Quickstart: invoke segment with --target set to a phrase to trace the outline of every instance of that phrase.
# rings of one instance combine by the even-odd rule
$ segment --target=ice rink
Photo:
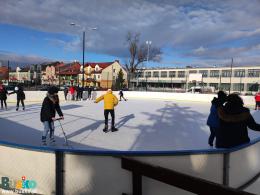
[[[137,151],[173,151],[203,149],[210,149],[207,143],[209,133],[209,129],[206,123],[210,107],[210,103],[191,102],[179,101],[151,100],[139,99],[131,99],[128,101],[121,101],[115,110],[116,116],[116,126],[120,131],[104,133],[102,130],[104,126],[103,106],[103,102],[96,104],[91,101],[78,102],[74,101],[64,102],[60,104],[64,114],[65,120],[61,122],[69,140],[69,144],[75,149],[100,150]],[[43,129],[43,125],[40,121],[40,115],[41,103],[27,105],[25,111],[15,111],[15,104],[10,104],[8,111],[0,111],[0,140],[20,144],[36,146],[41,146],[41,138]],[[68,148],[64,143],[64,139],[59,122],[55,122],[55,129],[56,145],[49,147],[62,148]],[[251,110],[256,121],[260,123],[260,111]],[[250,137],[253,139],[260,136],[260,132],[250,131]]]

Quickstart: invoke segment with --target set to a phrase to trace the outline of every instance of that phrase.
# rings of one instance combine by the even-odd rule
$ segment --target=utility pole
[[[230,71],[230,82],[229,93],[230,95],[231,87],[231,83],[232,73],[233,61],[233,57],[232,59],[230,69],[231,73]]]
[[[7,75],[8,84],[9,86],[9,74],[10,70],[9,63],[9,59],[8,62],[8,77]]]

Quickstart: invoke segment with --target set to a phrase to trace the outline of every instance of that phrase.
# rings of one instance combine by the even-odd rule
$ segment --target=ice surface
[[[138,151],[171,151],[180,150],[209,149],[207,142],[209,134],[209,129],[206,122],[210,107],[210,103],[175,101],[149,100],[141,99],[131,99],[128,101],[121,101],[115,110],[116,116],[116,126],[120,131],[104,133],[102,130],[104,126],[103,103],[96,104],[91,101],[77,102],[73,101],[62,103],[61,105],[65,118],[61,123],[67,135],[70,145],[78,149],[105,150]],[[14,105],[10,106],[8,111],[0,111],[0,140],[21,144],[36,146],[41,146],[41,137],[43,129],[43,125],[40,121],[40,114],[41,104],[32,104],[27,106],[25,111],[15,111]],[[55,127],[56,147],[64,147],[64,138],[60,127],[59,122],[55,122]],[[260,111],[251,111],[256,121],[260,123]],[[259,132],[250,131],[250,135],[251,139],[255,138],[260,136]]]

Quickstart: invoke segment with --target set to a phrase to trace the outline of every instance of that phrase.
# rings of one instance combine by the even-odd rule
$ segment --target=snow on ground
[[[130,99],[132,100],[119,102],[119,104],[116,108],[116,126],[120,130],[117,132],[112,132],[104,133],[102,130],[104,126],[103,103],[95,104],[91,101],[78,102],[74,101],[66,102],[62,103],[61,105],[65,118],[61,123],[67,135],[70,144],[75,149],[108,150],[135,151],[171,151],[180,150],[209,149],[207,142],[209,134],[209,129],[206,122],[210,107],[210,103],[156,100]],[[36,146],[41,146],[41,137],[43,129],[43,125],[40,121],[40,114],[41,104],[33,104],[26,106],[26,111],[15,111],[15,104],[9,105],[9,111],[0,111],[0,140],[21,144]],[[55,126],[56,148],[64,147],[64,139],[59,122],[55,122]],[[251,111],[256,121],[260,123],[260,112]],[[260,136],[259,132],[250,131],[250,135],[251,139],[255,138]]]

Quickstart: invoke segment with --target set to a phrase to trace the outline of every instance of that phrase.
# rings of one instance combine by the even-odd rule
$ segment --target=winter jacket
[[[52,99],[49,95],[46,96],[42,104],[41,110],[40,117],[41,122],[48,121],[52,121],[52,118],[55,117],[55,111],[57,111],[60,117],[64,115],[63,114],[60,108],[58,97],[59,96],[54,97],[57,99],[53,100]]]
[[[123,91],[121,89],[119,92],[120,97],[121,96],[123,96]]]
[[[216,147],[219,148],[228,148],[236,146],[250,142],[250,137],[249,139],[248,132],[247,127],[248,127],[253,130],[260,131],[260,125],[256,123],[254,119],[250,113],[249,109],[244,107],[232,107],[228,103],[223,107],[219,107],[218,110],[218,114],[220,121],[220,127],[216,132]]]
[[[95,100],[95,103],[97,103],[101,101],[102,100],[104,100],[104,109],[106,110],[110,110],[114,109],[114,107],[118,104],[118,100],[116,96],[114,94],[113,96],[112,90],[111,92],[107,92],[106,94],[101,96]]]
[[[19,87],[15,87],[15,90],[14,91],[10,93],[10,95],[16,93],[17,95],[17,100],[25,100],[25,94],[22,87],[20,85]]]
[[[207,125],[212,128],[219,128],[220,124],[219,123],[219,119],[218,114],[217,107],[220,106],[220,103],[216,97],[214,97],[214,98],[211,103],[212,103],[210,110],[210,113],[207,120]]]
[[[260,101],[260,94],[258,92],[255,96],[255,101],[258,102]]]
[[[0,100],[6,100],[7,99],[7,95],[8,93],[4,85],[0,84]]]

